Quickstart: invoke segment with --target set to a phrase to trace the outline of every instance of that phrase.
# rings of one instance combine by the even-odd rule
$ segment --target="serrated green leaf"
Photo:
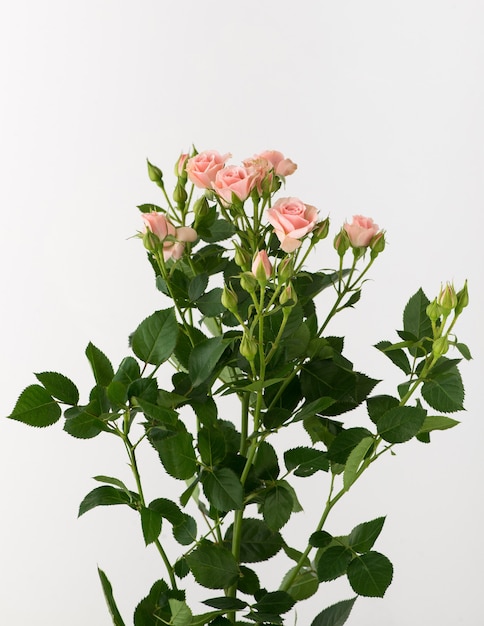
[[[355,526],[348,537],[348,544],[354,551],[362,553],[371,550],[383,527],[385,521],[385,517],[381,517]]]
[[[360,556],[354,558],[348,566],[347,576],[353,590],[359,595],[369,597],[383,597],[388,587],[391,583],[393,575],[393,566],[387,557],[377,552],[368,552]]]
[[[35,375],[39,381],[45,388],[50,395],[67,404],[76,405],[79,400],[79,393],[75,384],[68,378],[60,373],[52,372],[44,372],[40,373],[36,373]]]
[[[100,578],[103,591],[113,622],[114,626],[125,626],[124,622],[120,614],[113,596],[112,586],[106,575],[102,570],[98,568],[98,573]]]
[[[264,520],[271,530],[280,530],[286,524],[290,517],[293,509],[293,499],[291,493],[281,485],[276,485],[273,487],[269,488],[264,497],[261,507]]]
[[[382,415],[392,408],[399,406],[399,401],[398,399],[388,395],[377,395],[371,397],[367,399],[367,407],[369,416],[373,423],[377,424],[378,421]]]
[[[304,600],[314,595],[317,591],[319,586],[319,582],[315,571],[310,568],[303,567],[298,572],[296,576],[287,591],[290,596],[297,602]],[[292,567],[284,577],[280,586],[284,586],[286,582],[292,577],[295,567]]]
[[[345,490],[348,490],[355,481],[367,454],[373,445],[375,441],[373,437],[366,437],[360,441],[355,448],[353,448],[348,457],[345,466],[343,478],[343,482]]]
[[[258,600],[253,606],[259,613],[283,614],[290,610],[294,605],[295,601],[287,592],[280,590],[267,593]]]
[[[172,476],[179,479],[184,480],[190,479],[196,472],[197,468],[197,463],[195,453],[193,446],[193,438],[181,421],[177,421],[176,430],[167,430],[155,427],[150,429],[148,437],[152,444],[158,452],[162,463],[166,471]]]
[[[352,610],[356,597],[352,599],[339,602],[325,609],[312,621],[311,626],[343,626],[346,622]]]
[[[351,451],[359,444],[362,439],[372,437],[372,433],[365,428],[360,427],[356,427],[341,431],[334,439],[328,449],[328,458],[333,462],[340,464],[345,464]]]
[[[158,366],[167,360],[172,354],[176,345],[178,334],[178,325],[175,314],[174,309],[169,309],[157,311],[144,320],[140,324],[131,336],[131,346],[134,353],[138,358],[144,362]]]
[[[222,597],[211,598],[206,600],[202,601],[202,603],[214,608],[227,611],[234,611],[241,610],[248,606],[246,602],[238,598],[222,596]]]
[[[433,408],[438,411],[445,413],[455,412],[463,409],[464,393],[464,389],[460,373],[455,365],[449,370],[435,375],[431,372],[431,379],[425,382],[422,386],[422,395],[425,401]]]
[[[398,406],[387,411],[378,421],[377,426],[378,432],[383,439],[390,443],[402,443],[407,441],[414,437],[419,431],[423,423],[426,416],[426,411],[420,407]]]
[[[122,489],[128,496],[131,492],[122,481],[116,478],[103,475],[93,476],[93,479],[99,482],[112,485]]]
[[[421,288],[409,300],[404,310],[403,320],[404,326],[404,331],[413,335],[419,340],[425,337],[431,337],[433,336],[431,324],[429,317],[427,315],[426,310],[430,302]]]
[[[208,284],[209,277],[206,273],[202,273],[195,276],[190,282],[188,288],[188,296],[191,301],[194,302],[203,295]]]
[[[190,354],[189,361],[189,372],[190,378],[194,387],[199,385],[209,378],[223,353],[228,346],[228,342],[220,336],[204,340],[195,346]]]
[[[335,545],[327,548],[320,556],[317,566],[317,573],[319,581],[324,582],[331,581],[346,573],[347,568],[353,556],[353,552],[346,546]]]
[[[61,416],[62,412],[57,403],[45,389],[39,385],[30,385],[20,395],[12,412],[8,417],[34,427],[45,427],[53,424],[57,422]]]
[[[188,564],[197,582],[202,586],[213,589],[219,589],[228,588],[237,581],[239,575],[239,571],[237,563],[231,552],[227,549],[219,545],[211,543],[207,541],[203,541],[198,547],[186,556]]]
[[[302,447],[287,450],[284,454],[284,460],[286,467],[289,472],[294,470],[294,474],[301,477],[310,476],[320,470],[325,471],[329,471],[329,463],[326,452],[314,448]]]
[[[443,415],[432,415],[426,417],[419,431],[418,435],[431,432],[435,430],[444,430],[452,428],[461,422]]]
[[[411,366],[408,358],[405,352],[401,349],[395,348],[391,350],[386,350],[392,346],[391,342],[387,341],[381,341],[374,346],[381,351],[398,367],[407,375],[410,375],[411,371]]]
[[[107,425],[99,416],[93,413],[92,406],[91,404],[69,416],[66,411],[65,415],[66,419],[63,430],[73,437],[80,439],[90,439],[96,437],[102,432],[107,430]]]
[[[240,558],[240,563],[251,563],[264,561],[269,559],[279,552],[283,545],[283,541],[279,532],[271,530],[266,523],[261,520],[252,518],[244,518],[241,525],[241,535]],[[225,536],[225,540],[231,543],[232,540],[233,526],[230,526]]]
[[[89,361],[97,384],[104,387],[107,387],[114,377],[114,371],[111,363],[107,356],[98,348],[90,342],[87,347],[85,353]]]
[[[196,522],[194,518],[187,514],[183,514],[183,520],[178,524],[173,526],[173,535],[177,542],[182,545],[189,545],[196,541],[197,537],[197,527]]]
[[[217,468],[210,472],[205,472],[202,476],[202,483],[204,492],[211,505],[220,511],[227,511],[241,509],[243,505],[243,488],[241,483],[234,471],[226,467]]]
[[[333,538],[328,532],[321,530],[322,531],[317,531],[311,534],[309,540],[309,544],[314,547],[321,548],[326,548],[332,542]]]
[[[80,505],[78,515],[79,517],[88,511],[98,506],[123,505],[128,505],[132,507],[134,498],[138,498],[137,494],[127,494],[122,490],[108,485],[104,485],[94,489],[86,495]]]
[[[140,512],[143,536],[146,546],[154,542],[159,536],[161,532],[162,522],[162,517],[160,513],[148,507],[141,507]]]
[[[182,601],[172,598],[168,600],[171,612],[171,617],[170,624],[173,626],[190,626],[192,623],[192,613],[186,602]]]

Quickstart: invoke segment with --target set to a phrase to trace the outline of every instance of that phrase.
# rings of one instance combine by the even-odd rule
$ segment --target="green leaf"
[[[472,356],[469,349],[467,345],[462,343],[456,343],[455,345],[463,357],[467,360],[471,360]]]
[[[430,378],[422,386],[422,395],[425,401],[433,408],[444,413],[448,413],[463,410],[464,393],[464,389],[460,373],[455,365],[449,370],[441,373],[435,374],[431,371]]]
[[[176,411],[152,403],[140,397],[132,397],[132,402],[137,404],[142,410],[145,415],[152,420],[159,423],[160,425],[171,426],[176,426],[178,415]]]
[[[240,577],[238,583],[238,590],[244,594],[255,595],[260,589],[260,583],[257,574],[251,569],[241,564],[240,569]]]
[[[202,602],[208,606],[218,609],[226,611],[234,611],[241,610],[247,607],[247,602],[235,597],[227,597],[223,596],[221,597],[212,598],[202,601]]]
[[[294,417],[293,422],[296,422],[313,416],[323,411],[329,407],[335,402],[332,398],[328,397],[322,397],[310,402],[304,404],[297,412]]]
[[[326,548],[320,557],[317,566],[317,573],[319,581],[324,582],[331,581],[346,573],[348,565],[353,557],[353,553],[348,547],[337,545]]]
[[[294,471],[294,475],[303,477],[312,475],[318,470],[329,471],[329,464],[326,452],[314,448],[302,447],[292,449],[288,450],[284,453],[284,461],[288,472]]]
[[[172,354],[176,345],[178,333],[178,326],[174,310],[174,308],[157,311],[150,316],[143,320],[131,336],[131,346],[134,353],[138,358],[144,362],[158,366],[167,360]]]
[[[172,598],[168,600],[171,612],[171,617],[170,624],[173,626],[190,626],[192,623],[192,613],[186,602],[182,601]]]
[[[345,464],[351,451],[359,444],[361,440],[372,436],[372,433],[365,428],[360,427],[356,427],[345,430],[338,434],[332,442],[328,449],[328,458],[333,462],[341,464]]]
[[[405,352],[401,349],[394,349],[387,351],[388,348],[392,347],[391,342],[387,341],[381,341],[374,346],[381,351],[398,367],[407,375],[411,375],[411,366],[408,358]]]
[[[332,542],[333,538],[328,532],[321,530],[322,531],[317,531],[311,534],[309,540],[309,544],[314,547],[321,548],[326,548]]]
[[[261,613],[267,613],[280,615],[290,610],[295,605],[295,601],[287,592],[280,590],[267,593],[259,599],[253,607],[254,608]]]
[[[431,324],[429,317],[427,315],[426,310],[430,302],[421,289],[419,289],[409,300],[405,308],[403,317],[404,331],[413,335],[419,340],[425,337],[431,337],[433,336]]]
[[[209,378],[223,353],[228,346],[228,342],[220,336],[204,340],[195,346],[192,351],[189,358],[189,374],[194,387],[199,385]]]
[[[387,557],[377,552],[368,552],[353,559],[348,567],[347,576],[353,590],[359,595],[369,597],[383,597],[387,588],[391,583],[393,575],[393,566]]]
[[[62,412],[57,403],[45,389],[39,385],[30,385],[20,395],[12,412],[8,417],[16,420],[28,425],[38,427],[45,427],[53,424],[57,422],[61,416]]]
[[[459,424],[460,422],[456,420],[443,415],[433,415],[426,417],[420,429],[418,434],[428,433],[437,430],[445,430],[453,427]]]
[[[353,528],[353,529],[348,537],[348,544],[353,550],[360,553],[367,552],[372,548],[382,529],[385,521],[385,517],[381,517],[371,521],[360,524]]]
[[[261,508],[264,520],[269,528],[273,530],[279,530],[286,524],[290,517],[293,509],[293,501],[292,494],[281,485],[276,485],[268,489],[264,496]]]
[[[290,596],[297,602],[304,600],[314,595],[318,591],[319,583],[316,573],[311,568],[303,567],[298,572],[296,576],[287,591]],[[284,586],[287,581],[291,578],[296,567],[290,569],[284,577],[280,586]]]
[[[196,522],[194,518],[187,514],[183,514],[183,518],[181,522],[173,527],[173,535],[175,539],[179,544],[184,545],[189,545],[197,540],[197,527]]]
[[[191,301],[194,302],[203,295],[208,284],[209,277],[206,273],[202,273],[195,276],[190,282],[188,288],[188,296]]]
[[[113,380],[122,383],[127,386],[139,378],[140,378],[140,368],[138,363],[133,357],[129,356],[124,358],[121,362],[117,371],[114,376]]]
[[[90,342],[87,347],[85,353],[89,361],[97,384],[102,386],[107,387],[114,377],[114,371],[111,363],[105,354]]]
[[[98,568],[98,572],[106,601],[113,621],[114,626],[125,626],[124,622],[120,614],[114,599],[112,588],[112,586],[106,575],[102,570]]]
[[[196,303],[197,307],[204,316],[209,317],[215,317],[224,313],[226,310],[221,301],[222,288],[216,287],[199,298]]]
[[[371,397],[367,399],[367,408],[369,416],[373,423],[377,424],[378,420],[389,410],[400,405],[398,399],[388,395],[377,395]]]
[[[72,413],[65,412],[66,419],[64,425],[64,431],[76,438],[83,439],[89,439],[97,436],[107,429],[106,423],[95,414],[97,412],[93,406],[97,403],[93,402],[82,409],[74,406]],[[113,418],[118,416],[113,416]]]
[[[172,429],[163,429],[156,427],[149,430],[148,438],[159,454],[162,463],[167,473],[176,478],[183,480],[189,479],[196,473],[197,467],[197,463],[195,453],[193,446],[193,437],[186,429],[185,425],[181,421],[177,421],[176,430]]]
[[[426,417],[426,411],[420,407],[398,406],[387,411],[378,421],[377,426],[378,432],[384,440],[390,443],[402,443],[407,441],[414,437],[419,431]]]
[[[202,473],[202,479],[203,489],[205,494],[211,505],[220,511],[227,511],[241,509],[243,505],[243,488],[241,483],[234,471],[226,467],[222,467]]]
[[[133,508],[133,497],[138,498],[137,494],[127,495],[124,490],[118,489],[112,486],[105,485],[96,488],[86,495],[80,505],[78,515],[79,517],[88,511],[99,506],[106,506],[122,504],[127,504]]]
[[[203,232],[202,239],[207,242],[212,243],[219,241],[225,240],[233,236],[235,232],[235,226],[230,222],[224,219],[218,219],[213,222],[207,232]]]
[[[103,475],[93,476],[93,479],[99,482],[116,486],[124,491],[129,495],[131,493],[124,483],[120,480],[113,477]]]
[[[266,441],[261,441],[257,453],[253,466],[256,477],[260,480],[276,481],[278,477],[280,470],[278,462],[278,458],[273,446]]]
[[[212,427],[203,427],[199,430],[198,437],[198,447],[202,461],[206,465],[210,467],[214,466],[222,462],[227,453],[227,448],[223,431],[214,426]]]
[[[372,447],[375,441],[373,437],[364,437],[350,453],[347,459],[345,466],[343,478],[343,482],[345,490],[348,490],[355,481],[358,473],[366,457],[368,452]]]
[[[140,511],[142,530],[145,543],[147,545],[154,542],[159,536],[161,532],[162,522],[162,517],[160,513],[148,507],[141,507]]]
[[[346,622],[352,610],[356,597],[352,599],[342,601],[325,609],[319,614],[315,618],[311,624],[311,626],[343,626]]]
[[[267,560],[274,556],[283,547],[283,541],[279,532],[271,530],[266,523],[261,520],[252,518],[244,518],[242,522],[241,536],[240,559],[240,563],[253,563]],[[230,526],[226,534],[225,540],[231,543],[232,540],[233,526]]]
[[[217,589],[228,588],[237,581],[239,574],[237,563],[231,552],[227,549],[219,545],[209,542],[205,540],[193,551],[186,556],[188,564],[197,582],[202,586],[213,589]]]
[[[50,395],[67,404],[76,405],[79,400],[79,393],[75,384],[68,378],[60,373],[52,372],[43,372],[34,374]]]

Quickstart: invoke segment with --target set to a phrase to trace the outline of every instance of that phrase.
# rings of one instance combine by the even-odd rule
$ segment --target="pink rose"
[[[272,274],[272,265],[268,257],[266,250],[260,250],[254,257],[251,269],[252,273],[258,279],[262,279],[264,280],[269,279]]]
[[[245,201],[248,197],[254,187],[255,181],[255,176],[246,168],[233,165],[225,167],[217,172],[213,186],[213,190],[228,204],[232,204],[232,193],[236,195],[241,201]]]
[[[297,198],[289,197],[291,198],[281,198],[271,208],[267,210],[267,218],[274,228],[274,231],[280,242],[281,249],[286,252],[292,252],[298,248],[301,244],[300,239],[312,231],[316,223],[317,215],[317,209],[313,206],[305,204]]]
[[[195,186],[206,189],[211,189],[216,177],[217,172],[223,168],[227,159],[232,155],[228,154],[222,155],[216,151],[204,151],[187,160],[186,165],[186,170],[188,178]]]
[[[265,183],[264,187],[270,189],[272,185],[273,173],[273,168],[267,159],[257,156],[244,160],[243,164],[254,177],[254,187],[256,187],[260,195],[263,193],[263,183]]]
[[[359,215],[353,216],[351,224],[346,222],[343,227],[347,234],[352,247],[359,248],[367,247],[372,239],[379,231],[379,226],[374,223],[372,219]]]
[[[185,242],[195,242],[198,236],[197,233],[193,228],[187,227],[182,227],[176,228],[166,217],[163,213],[155,212],[142,214],[146,228],[155,234],[163,244],[163,254],[165,262],[172,257],[176,260],[180,258],[184,252]]]
[[[265,151],[256,156],[267,160],[273,168],[276,175],[284,177],[292,174],[297,170],[297,165],[289,159],[285,158],[281,152],[277,151]]]

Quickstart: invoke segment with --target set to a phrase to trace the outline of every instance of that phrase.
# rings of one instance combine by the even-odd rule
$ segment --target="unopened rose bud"
[[[255,293],[258,286],[258,282],[256,278],[252,272],[245,272],[240,275],[240,283],[242,288],[249,293]]]
[[[188,196],[186,191],[183,185],[179,183],[177,183],[177,184],[174,191],[173,196],[174,201],[180,206],[184,206],[186,202]]]
[[[188,159],[189,155],[185,153],[182,153],[177,161],[175,165],[175,176],[176,176],[185,180],[186,182],[187,176],[185,166],[186,162]]]
[[[284,283],[293,278],[294,274],[294,263],[292,257],[286,257],[282,259],[277,268],[277,275],[281,283]]]
[[[434,301],[429,304],[426,309],[426,313],[428,317],[432,322],[436,322],[441,317],[442,313],[442,307],[438,304],[436,299],[434,299]]]
[[[347,233],[345,229],[341,229],[341,230],[336,236],[334,240],[334,247],[340,257],[343,257],[350,246],[350,241]]]
[[[244,270],[248,270],[250,266],[251,262],[251,256],[249,252],[235,243],[235,253],[234,258],[235,262],[238,266]]]
[[[244,357],[249,361],[253,361],[258,353],[258,346],[256,340],[251,336],[244,334],[241,341],[240,346],[240,354]]]
[[[156,166],[152,164],[147,159],[148,173],[149,177],[151,181],[155,182],[156,184],[162,188],[163,188],[163,175],[161,170]]]
[[[221,301],[223,306],[230,311],[233,312],[237,311],[238,298],[236,293],[229,287],[225,286],[223,289],[221,296]]]
[[[385,240],[385,235],[384,231],[380,231],[375,235],[374,235],[370,242],[369,246],[371,251],[370,255],[371,259],[375,259],[385,248],[386,241]]]
[[[467,285],[467,280],[466,280],[463,287],[457,294],[457,303],[455,307],[455,315],[460,315],[463,309],[468,305],[469,301],[469,297]]]
[[[142,239],[144,247],[150,252],[154,252],[160,244],[160,240],[151,230],[147,229],[142,235]]]
[[[279,298],[279,302],[283,308],[283,312],[289,314],[291,309],[297,302],[297,295],[293,286],[290,284],[285,287],[281,293]]]
[[[328,235],[330,222],[328,217],[327,219],[320,221],[322,222],[317,223],[313,231],[313,238],[317,241],[325,239]]]
[[[448,340],[446,336],[441,336],[433,342],[432,351],[435,357],[439,357],[443,355],[448,351],[449,347]]]
[[[455,291],[454,286],[448,282],[441,290],[437,299],[438,304],[442,307],[444,314],[449,313],[456,307],[457,303],[457,295]]]
[[[258,281],[261,285],[265,285],[272,274],[272,265],[265,250],[261,250],[254,257],[251,270],[254,275]]]

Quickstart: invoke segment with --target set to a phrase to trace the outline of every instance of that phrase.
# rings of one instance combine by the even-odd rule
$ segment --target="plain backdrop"
[[[459,289],[468,277],[471,302],[457,328],[458,339],[469,344],[475,360],[462,364],[467,412],[454,416],[462,422],[454,430],[435,434],[431,446],[412,441],[374,467],[337,507],[327,524],[329,532],[348,533],[355,524],[387,514],[386,524],[375,547],[393,560],[395,579],[383,599],[358,599],[348,624],[362,626],[455,626],[481,623],[482,607],[484,428],[481,409],[483,340],[482,247],[484,186],[484,6],[480,0],[355,0],[321,1],[249,0],[245,2],[149,0],[86,0],[76,3],[57,0],[4,0],[0,5],[0,280],[1,284],[0,419],[0,623],[7,626],[111,624],[96,573],[98,564],[109,576],[127,625],[137,603],[163,573],[152,548],[145,548],[136,516],[127,509],[100,508],[77,520],[78,503],[95,485],[92,476],[106,474],[129,480],[125,458],[110,439],[75,440],[62,431],[62,423],[40,431],[6,419],[22,389],[35,381],[33,371],[58,370],[76,381],[85,399],[92,381],[84,350],[90,340],[117,364],[128,352],[127,337],[144,317],[167,305],[155,287],[140,241],[132,237],[141,227],[136,204],[162,201],[159,191],[146,174],[146,157],[169,173],[179,154],[192,146],[233,153],[233,163],[266,149],[279,149],[300,166],[288,182],[287,195],[298,196],[332,218],[332,234],[355,213],[372,216],[387,232],[388,248],[374,267],[360,304],[337,320],[330,331],[346,335],[346,353],[358,369],[384,381],[378,389],[392,393],[400,378],[397,370],[371,346],[382,339],[395,339],[405,301],[420,287],[433,299],[444,281],[453,280]],[[286,532],[297,547],[326,495],[324,478],[297,484],[304,510]],[[298,608],[297,625],[306,626],[323,607],[354,595],[344,579],[321,586],[319,594]],[[151,497],[178,497],[150,450],[141,459]],[[336,258],[329,240],[310,261],[312,268],[333,266]],[[276,588],[288,564],[265,567],[266,584]],[[364,409],[348,417],[349,423],[364,421]]]

